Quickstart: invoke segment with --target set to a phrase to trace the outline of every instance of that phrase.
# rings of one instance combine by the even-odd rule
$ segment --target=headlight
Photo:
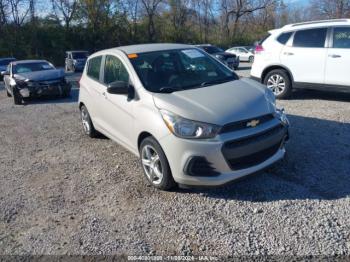
[[[186,119],[170,112],[165,110],[159,110],[165,123],[168,128],[174,135],[182,138],[195,139],[201,139],[212,138],[216,136],[220,129],[220,127],[216,125]]]
[[[282,123],[284,125],[288,127],[289,127],[290,124],[288,119],[283,108],[281,109],[276,109],[276,113],[275,113],[277,117]]]

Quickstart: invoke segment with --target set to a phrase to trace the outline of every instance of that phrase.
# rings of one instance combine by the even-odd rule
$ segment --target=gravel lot
[[[70,99],[32,101],[22,106],[14,106],[0,83],[0,254],[115,254],[144,255],[148,254],[169,255],[274,255],[350,255],[350,96],[310,92],[297,92],[291,100],[278,102],[279,106],[285,107],[291,122],[291,138],[286,159],[267,171],[221,188],[187,190],[179,189],[172,192],[160,192],[147,185],[137,158],[115,143],[105,138],[89,139],[82,134],[77,106],[78,89],[74,89]],[[69,79],[75,81],[80,77],[72,74]],[[248,68],[237,73],[245,74]]]

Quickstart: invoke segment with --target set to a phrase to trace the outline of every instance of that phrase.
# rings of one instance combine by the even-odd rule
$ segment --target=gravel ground
[[[184,190],[178,189],[172,192],[158,191],[147,185],[137,158],[115,143],[105,138],[89,139],[82,134],[77,106],[78,89],[74,89],[71,99],[32,101],[22,106],[14,106],[2,87],[0,93],[0,254],[115,254],[144,255],[148,254],[169,255],[278,255],[350,255],[350,96],[328,94],[312,92],[297,92],[291,100],[277,102],[288,111],[291,123],[291,139],[287,147],[288,153],[287,158],[267,171],[221,188]]]

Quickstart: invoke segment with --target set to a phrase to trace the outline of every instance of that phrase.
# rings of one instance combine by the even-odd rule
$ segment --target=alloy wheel
[[[147,177],[151,182],[151,183],[155,185],[159,185],[162,181],[163,177],[163,170],[160,158],[158,154],[155,149],[151,146],[147,145],[142,148],[141,157],[142,165],[145,171]]]
[[[286,88],[286,84],[285,80],[281,75],[277,74],[274,74],[269,77],[267,82],[267,86],[276,96],[279,95],[284,92],[285,88]]]
[[[87,134],[89,134],[91,129],[90,125],[88,112],[84,109],[86,108],[82,108],[81,111],[81,116],[84,132]]]

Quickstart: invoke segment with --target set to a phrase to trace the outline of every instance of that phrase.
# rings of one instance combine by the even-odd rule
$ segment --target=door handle
[[[294,55],[294,53],[288,52],[284,52],[284,55],[290,56]]]
[[[340,55],[332,54],[330,55],[329,56],[329,57],[334,58],[339,58],[342,56]]]

